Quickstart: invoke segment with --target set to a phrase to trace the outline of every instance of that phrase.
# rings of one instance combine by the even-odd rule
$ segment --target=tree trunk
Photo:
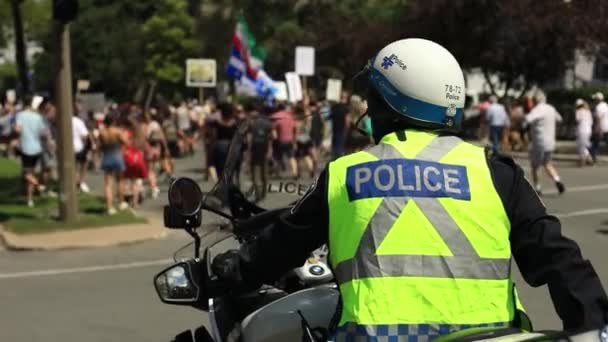
[[[484,78],[489,86],[492,95],[496,95],[495,85],[493,84],[487,71],[487,70],[482,68],[482,71]]]
[[[513,83],[513,79],[512,77],[508,77],[505,83],[505,88],[504,93],[502,97],[505,98],[507,97],[508,93],[509,90]]]
[[[29,92],[29,81],[27,65],[27,60],[25,42],[23,27],[23,22],[21,10],[21,6],[22,0],[11,0],[11,5],[13,14],[13,18],[15,37],[16,60],[20,85],[18,92],[21,96]]]

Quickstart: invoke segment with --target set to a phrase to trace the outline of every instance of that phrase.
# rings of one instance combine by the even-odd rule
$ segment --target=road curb
[[[69,249],[91,248],[106,247],[131,244],[151,240],[155,240],[164,238],[169,234],[168,230],[164,228],[162,223],[150,219],[148,223],[123,225],[95,228],[91,228],[69,231],[58,231],[45,233],[31,234],[16,234],[5,230],[0,224],[0,241],[7,250],[18,251],[29,251],[38,250],[51,251]]]
[[[580,157],[576,154],[557,153],[552,155],[552,159],[556,161],[565,161],[578,162]],[[514,158],[525,159],[529,159],[529,152],[510,152],[506,154]],[[597,163],[608,163],[608,156],[597,156]]]
[[[7,250],[6,245],[4,237],[4,229],[2,225],[0,223],[0,251]]]

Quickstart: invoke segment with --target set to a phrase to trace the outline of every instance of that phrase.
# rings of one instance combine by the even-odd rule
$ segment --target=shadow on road
[[[200,174],[204,174],[206,170],[204,168],[200,167],[195,167],[193,168],[189,168],[182,170],[179,171],[182,172],[191,173]]]
[[[608,229],[600,229],[596,230],[597,233],[599,234],[608,235]],[[607,224],[607,222],[604,222],[604,224]]]

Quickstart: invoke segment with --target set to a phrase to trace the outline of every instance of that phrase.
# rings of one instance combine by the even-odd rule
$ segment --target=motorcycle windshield
[[[208,249],[213,250],[220,249],[220,251],[232,248],[236,248],[239,246],[233,238],[233,235],[230,230],[226,228],[225,224],[217,222],[219,223],[203,224],[198,230],[201,237],[201,245],[199,250],[201,254]],[[173,256],[174,261],[176,262],[188,260],[192,258],[194,249],[194,241],[191,241],[177,250]],[[222,246],[227,241],[230,240],[230,246]],[[217,255],[217,252],[212,253]]]
[[[260,148],[260,144],[252,143],[249,138],[255,118],[239,123],[227,150],[220,151],[226,154],[220,159],[224,160],[223,171],[218,177],[218,181],[204,196],[203,201],[206,206],[222,211],[240,218],[239,213],[235,213],[233,204],[238,201],[237,208],[244,204],[249,210],[245,217],[266,210],[288,207],[304,195],[312,182],[311,178],[307,177],[302,180],[294,180],[293,177],[287,178],[275,177],[262,184],[253,184],[250,167],[254,164],[266,163],[268,168],[266,173],[270,173],[270,160],[266,159],[273,153],[270,135],[267,139],[264,148],[264,153],[258,153],[255,148]],[[231,221],[208,211],[203,211],[203,225],[197,230],[202,237],[201,252],[232,233]],[[176,258],[184,258],[192,255],[192,248],[185,246],[176,252]],[[251,162],[252,158],[256,158],[255,163]],[[235,201],[235,191],[237,195]]]
[[[236,172],[240,171],[239,167],[241,163],[244,150],[244,145],[246,141],[247,137],[248,126],[247,122],[242,122],[238,127],[231,141],[225,160],[223,171],[219,176],[218,181],[209,193],[206,194],[204,201],[207,205],[214,207],[228,202],[228,190],[233,186],[237,186],[237,177]]]
[[[265,209],[274,209],[286,207],[294,203],[306,193],[313,180],[308,172],[304,172],[305,166],[304,157],[300,166],[302,177],[295,180],[289,169],[289,161],[277,159],[276,154],[286,148],[293,148],[292,153],[296,152],[294,146],[282,146],[272,143],[272,138],[269,134],[264,143],[256,142],[256,123],[259,118],[250,118],[239,125],[232,139],[224,160],[223,172],[219,175],[218,181],[204,199],[204,203],[218,209],[220,207],[229,208],[231,203],[230,193],[234,194],[235,188],[243,194],[245,199]],[[302,118],[295,116],[298,132],[305,132],[310,124],[306,117]],[[269,177],[264,184],[261,180],[259,174],[264,171],[259,167],[264,163],[267,176],[274,173],[274,177]],[[303,146],[307,149],[297,148],[308,153],[312,147],[309,143],[298,140],[297,146]],[[277,123],[281,120],[288,120],[282,117],[270,117],[267,122]],[[257,176],[257,184],[253,183],[252,168],[256,168]],[[276,158],[270,158],[271,154]]]

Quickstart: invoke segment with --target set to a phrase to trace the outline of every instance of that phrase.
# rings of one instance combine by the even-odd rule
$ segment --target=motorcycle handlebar
[[[234,232],[237,236],[242,237],[258,234],[260,232],[271,224],[275,222],[281,214],[290,209],[289,207],[283,207],[285,208],[271,209],[246,219],[239,220],[235,220],[234,225]]]

